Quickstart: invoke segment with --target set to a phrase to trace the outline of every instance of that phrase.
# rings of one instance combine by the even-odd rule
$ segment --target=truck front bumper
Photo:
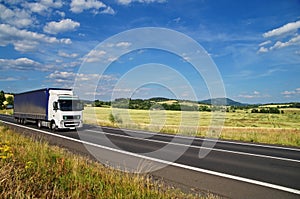
[[[80,128],[83,126],[83,121],[81,120],[64,120],[60,122],[59,128],[65,129],[69,129]]]

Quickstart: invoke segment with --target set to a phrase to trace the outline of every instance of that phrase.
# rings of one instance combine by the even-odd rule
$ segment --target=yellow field
[[[300,147],[300,109],[294,108],[283,108],[284,114],[272,114],[250,113],[252,111],[246,111],[238,110],[234,112],[225,113],[224,126],[220,135],[217,133],[213,135],[211,131],[207,131],[211,123],[212,113],[210,112],[191,112],[169,111],[159,111],[137,110],[85,107],[84,114],[84,122],[90,124],[95,124],[105,126],[112,126],[124,128],[146,130],[164,133],[194,135],[208,137],[217,137],[225,139],[274,144],[296,146]],[[110,113],[112,113],[121,119],[122,123],[112,123],[109,119]],[[12,114],[12,110],[2,110],[1,113],[8,114]]]
[[[224,120],[224,126],[221,134],[213,134],[211,130],[208,130],[211,123],[212,113],[210,112],[191,112],[169,111],[132,110],[122,109],[100,108],[86,107],[84,111],[84,122],[107,126],[114,126],[123,128],[138,129],[167,133],[193,135],[209,137],[216,137],[224,139],[236,140],[252,142],[287,145],[294,146],[300,146],[300,113],[299,109],[283,109],[285,113],[283,114],[272,114],[250,113],[250,111],[241,111],[226,113]],[[109,119],[111,112],[116,117],[120,118],[121,122],[117,123],[112,123]]]

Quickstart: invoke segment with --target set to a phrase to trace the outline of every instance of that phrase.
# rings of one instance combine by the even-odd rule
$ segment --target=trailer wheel
[[[37,120],[37,127],[40,129],[42,126],[42,121],[41,120]]]
[[[56,127],[55,121],[51,121],[50,126],[51,131],[56,131],[57,129],[57,125]]]
[[[26,123],[25,119],[21,119],[21,124],[23,125],[27,124]]]

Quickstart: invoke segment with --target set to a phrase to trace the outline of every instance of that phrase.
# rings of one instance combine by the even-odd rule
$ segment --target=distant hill
[[[247,106],[248,104],[241,103],[228,98],[212,98],[214,99],[209,99],[200,101],[199,103],[206,104],[212,105],[210,104],[218,105],[233,106]]]
[[[167,98],[161,97],[156,97],[148,99],[150,101],[160,102],[172,100]]]

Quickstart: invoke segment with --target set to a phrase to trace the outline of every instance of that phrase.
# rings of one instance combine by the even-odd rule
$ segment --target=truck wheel
[[[41,120],[37,120],[37,127],[40,129],[42,126],[42,121]]]
[[[54,121],[53,120],[50,124],[50,128],[52,132],[53,130],[53,132],[57,130],[57,129],[56,125]]]

